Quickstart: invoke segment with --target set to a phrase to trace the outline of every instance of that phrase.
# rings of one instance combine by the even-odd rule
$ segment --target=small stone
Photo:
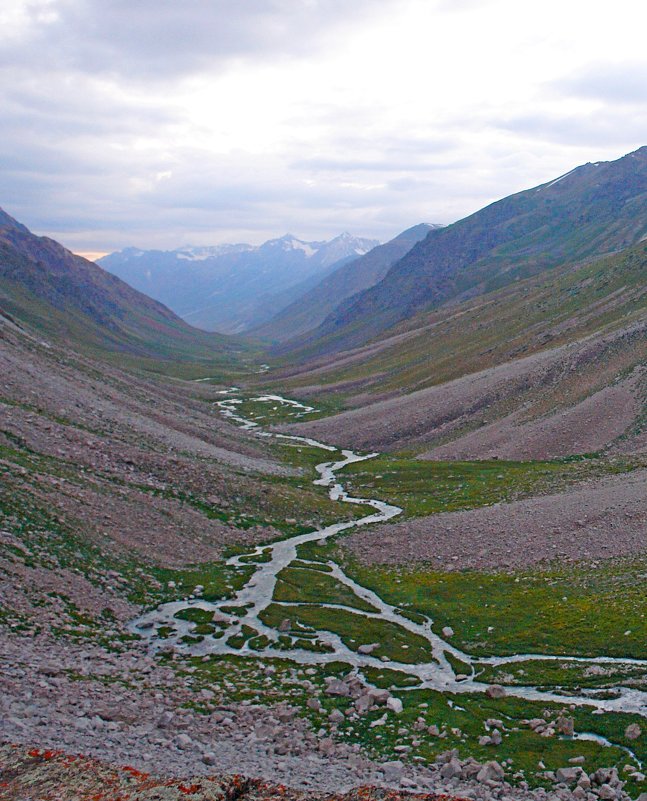
[[[172,722],[174,717],[173,713],[167,710],[162,713],[158,719],[157,724],[157,728],[167,728]]]
[[[338,724],[344,721],[345,717],[343,713],[338,709],[334,709],[328,716],[328,720],[333,724]]]
[[[202,762],[207,765],[211,766],[215,766],[217,763],[217,755],[213,752],[208,752],[202,755]]]
[[[493,699],[505,697],[506,693],[505,689],[500,685],[493,684],[487,687],[485,692],[488,697]]]
[[[451,637],[454,635],[454,631],[452,627],[450,626],[444,626],[442,630],[442,635],[445,637]]]

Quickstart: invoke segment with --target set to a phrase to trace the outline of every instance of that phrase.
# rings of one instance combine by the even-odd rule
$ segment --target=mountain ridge
[[[355,294],[375,284],[384,277],[389,268],[431,229],[440,226],[421,223],[402,232],[387,243],[377,246],[364,255],[340,267],[324,278],[308,292],[302,295],[293,303],[283,309],[268,322],[250,331],[250,335],[280,342],[302,334],[317,327],[332,311]],[[280,347],[276,350],[280,353]]]
[[[0,220],[0,310],[46,334],[71,342],[77,347],[120,355],[123,360],[130,358],[168,361],[181,360],[211,363],[222,361],[229,362],[244,346],[219,335],[206,333],[191,327],[164,305],[140,292],[85,258],[74,254],[52,238],[38,237],[3,211]]]
[[[392,326],[422,310],[475,295],[565,263],[590,259],[623,249],[641,240],[647,233],[647,150],[645,146],[615,161],[588,163],[552,180],[502,199],[445,228],[433,230],[394,265],[380,282],[339,307],[312,333],[305,344],[297,341],[287,346],[296,358],[306,359],[309,355],[344,350],[367,342]]]

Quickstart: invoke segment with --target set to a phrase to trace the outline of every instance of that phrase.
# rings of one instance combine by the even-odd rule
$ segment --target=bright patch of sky
[[[419,222],[449,223],[500,197],[556,178],[582,162],[613,159],[647,143],[647,55],[644,45],[647,6],[637,0],[617,0],[613,5],[589,0],[354,0],[248,0],[244,3],[195,0],[4,0],[0,14],[0,100],[3,110],[3,136],[0,141],[0,206],[38,232],[54,236],[76,250],[107,251],[130,245],[157,249],[244,241],[256,244],[290,230],[303,240],[328,239],[343,231],[384,240]]]

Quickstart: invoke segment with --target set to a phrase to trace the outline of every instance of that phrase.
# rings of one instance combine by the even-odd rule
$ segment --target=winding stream
[[[183,653],[194,655],[218,654],[245,655],[256,658],[278,657],[306,665],[342,661],[359,668],[368,667],[388,668],[414,677],[420,681],[415,689],[429,689],[454,693],[484,693],[490,685],[478,680],[478,670],[486,666],[499,666],[533,660],[545,660],[614,666],[631,665],[647,667],[647,660],[606,657],[592,658],[534,654],[479,658],[463,652],[432,630],[432,621],[427,619],[422,623],[413,622],[373,592],[351,580],[337,563],[329,561],[327,574],[377,611],[371,612],[323,603],[319,607],[338,609],[387,621],[425,640],[429,645],[429,660],[421,663],[411,664],[370,654],[361,654],[347,646],[338,635],[328,631],[318,631],[315,636],[322,650],[314,651],[296,647],[286,650],[280,646],[277,629],[267,626],[259,617],[268,606],[282,606],[273,597],[278,574],[297,559],[297,548],[304,543],[324,541],[350,528],[388,521],[403,512],[400,508],[377,499],[356,498],[349,495],[335,475],[346,465],[372,458],[378,454],[359,455],[350,450],[342,450],[308,438],[262,431],[257,423],[237,413],[242,400],[234,397],[217,402],[222,414],[234,423],[263,437],[273,437],[307,445],[341,455],[340,459],[318,463],[315,484],[328,487],[330,500],[373,507],[374,511],[362,518],[332,524],[324,528],[251,549],[247,553],[228,559],[227,564],[233,567],[250,566],[250,558],[265,558],[269,561],[252,563],[255,570],[245,586],[226,600],[211,602],[195,597],[164,604],[133,621],[130,630],[149,640],[152,650],[172,647]],[[542,691],[530,686],[506,686],[506,694],[526,700],[590,706],[601,712],[632,712],[647,718],[647,692],[627,687],[614,687],[615,698],[596,697],[596,690],[582,690],[581,695],[566,695],[559,692]],[[214,612],[214,620],[228,627],[226,636],[206,636],[199,642],[186,643],[181,639],[192,634],[194,622],[175,618],[176,613],[188,608]],[[253,650],[247,641],[240,647],[231,646],[228,641],[244,624],[267,638],[268,644],[261,650]],[[251,400],[290,406],[297,417],[311,412],[313,408],[277,395],[262,395]],[[458,658],[472,675],[457,674],[450,663],[448,655]],[[231,616],[231,607],[245,607],[242,620]],[[158,634],[159,627],[168,627],[172,632],[163,638]],[[304,604],[291,601],[284,605],[294,607]]]

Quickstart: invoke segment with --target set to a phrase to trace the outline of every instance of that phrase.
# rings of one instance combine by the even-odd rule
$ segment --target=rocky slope
[[[529,279],[465,303],[412,319],[390,336],[362,348],[301,367],[289,367],[277,378],[299,395],[339,398],[354,408],[319,421],[298,426],[298,430],[336,442],[348,443],[359,448],[396,450],[406,448],[433,459],[463,459],[486,458],[540,459],[590,452],[610,447],[625,451],[645,449],[645,409],[647,389],[644,367],[647,356],[647,247],[642,243],[616,256],[585,265],[555,270],[546,276]]]
[[[460,221],[441,229],[433,230],[403,258],[392,267],[381,282],[343,304],[318,327],[306,347],[295,341],[293,358],[306,358],[316,353],[336,352],[367,342],[399,322],[426,308],[484,293],[517,280],[561,265],[570,264],[625,248],[641,240],[647,233],[645,221],[647,209],[647,146],[616,161],[583,165],[547,183],[503,199]]]

